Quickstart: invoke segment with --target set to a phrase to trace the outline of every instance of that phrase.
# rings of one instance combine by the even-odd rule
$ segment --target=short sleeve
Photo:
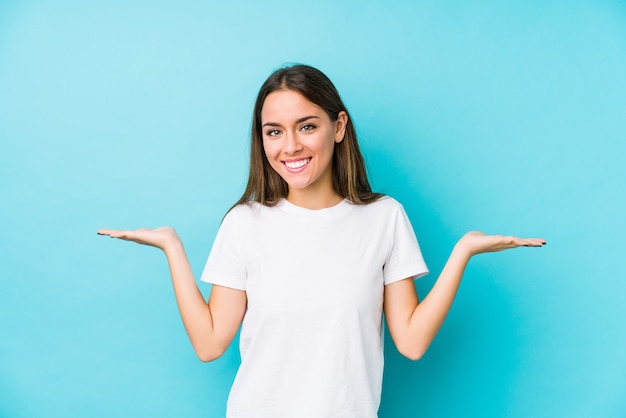
[[[415,234],[407,215],[402,206],[399,203],[390,224],[390,228],[393,232],[391,249],[385,263],[383,268],[384,284],[387,285],[397,281],[411,277],[417,279],[429,273],[429,271],[424,260]]]
[[[241,290],[245,290],[247,273],[243,255],[243,249],[240,232],[241,228],[241,212],[237,206],[227,214],[222,222],[215,239],[210,253],[201,277],[202,281],[213,284]]]

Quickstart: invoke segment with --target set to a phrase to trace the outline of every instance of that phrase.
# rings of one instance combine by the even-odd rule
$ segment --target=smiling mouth
[[[294,161],[283,161],[283,163],[289,171],[298,171],[302,169],[306,166],[308,165],[311,160],[311,158],[305,158],[307,159],[303,159]]]

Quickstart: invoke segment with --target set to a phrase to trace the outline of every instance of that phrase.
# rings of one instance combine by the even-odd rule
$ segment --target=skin
[[[270,94],[265,100],[261,114],[264,147],[266,156],[271,166],[289,185],[287,200],[296,205],[312,209],[320,209],[332,206],[344,199],[336,194],[332,187],[332,158],[335,144],[343,140],[348,117],[346,112],[340,112],[336,121],[333,122],[323,109],[312,103],[299,93],[289,90],[282,90]],[[286,164],[302,162],[309,161],[306,166],[295,170],[290,170]]]
[[[343,140],[348,117],[344,111],[340,113],[337,121],[332,121],[324,111],[296,92],[284,90],[272,93],[267,97],[262,110],[263,142],[269,163],[287,183],[289,187],[287,199],[293,204],[315,210],[334,206],[342,200],[332,189],[332,155],[335,144]],[[417,360],[425,353],[441,326],[452,304],[467,264],[474,255],[505,250],[523,246],[538,247],[545,245],[545,240],[538,238],[523,238],[499,235],[488,235],[474,231],[466,234],[456,243],[447,262],[432,289],[423,301],[419,302],[412,277],[385,286],[383,307],[389,331],[398,350],[409,359]],[[167,257],[177,303],[185,328],[196,353],[202,361],[211,361],[222,355],[233,339],[243,319],[247,303],[246,292],[217,285],[213,285],[208,302],[204,300],[195,280],[181,240],[171,226],[153,229],[122,230],[100,229],[98,234],[160,248]],[[301,164],[308,161],[304,167],[288,169],[286,163]]]

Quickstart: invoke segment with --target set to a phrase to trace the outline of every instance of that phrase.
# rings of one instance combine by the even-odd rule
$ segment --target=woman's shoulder
[[[275,210],[277,205],[272,206],[264,205],[258,202],[254,201],[247,201],[249,202],[238,203],[229,209],[224,218],[225,219],[231,218],[240,220],[255,219],[263,215],[264,212],[269,211]]]
[[[363,205],[352,204],[352,213],[356,216],[361,216],[367,219],[374,220],[387,220],[394,219],[406,212],[405,211],[401,203],[391,196],[384,195],[374,201]]]
[[[402,204],[394,198],[388,195],[383,195],[373,202],[363,205],[371,210],[390,212],[399,210],[402,211],[404,210]]]
[[[252,215],[258,208],[260,204],[256,202],[250,201],[251,202],[238,203],[231,207],[226,213],[225,218],[230,217],[244,217]]]

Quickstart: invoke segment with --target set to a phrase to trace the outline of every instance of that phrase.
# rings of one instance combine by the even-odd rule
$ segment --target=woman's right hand
[[[165,251],[166,247],[176,242],[179,238],[175,230],[170,227],[159,227],[154,229],[142,228],[134,230],[121,230],[101,229],[96,232],[100,235],[106,235],[115,238],[135,242],[140,244],[153,246]]]
[[[233,340],[242,322],[247,307],[247,295],[245,291],[216,285],[212,287],[210,299],[208,304],[196,283],[182,243],[175,230],[170,227],[161,227],[153,229],[142,228],[135,230],[120,230],[102,229],[98,230],[98,234],[160,248],[167,257],[177,302],[183,323],[198,357],[203,361],[211,361],[222,355]]]

